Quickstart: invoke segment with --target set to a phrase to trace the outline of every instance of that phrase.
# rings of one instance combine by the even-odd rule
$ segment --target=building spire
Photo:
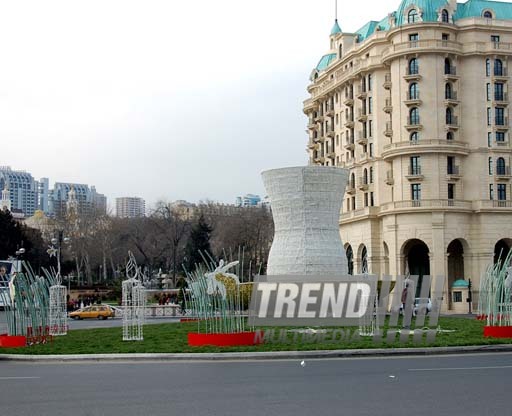
[[[339,34],[337,33],[342,33],[342,31],[338,23],[337,14],[338,6],[337,8],[338,4],[337,0],[335,0],[335,21],[330,34],[332,36]]]

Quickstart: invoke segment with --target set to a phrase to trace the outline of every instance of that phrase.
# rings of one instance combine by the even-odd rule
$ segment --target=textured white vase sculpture
[[[339,223],[340,211],[348,176],[348,170],[334,167],[306,166],[270,170],[262,173],[263,181],[269,197],[275,226],[275,234],[268,260],[267,275],[283,275],[287,274],[327,276],[348,275],[347,259],[339,233]]]

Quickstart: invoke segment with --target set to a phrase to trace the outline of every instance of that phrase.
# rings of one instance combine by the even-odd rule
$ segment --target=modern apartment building
[[[312,96],[304,102],[304,111],[308,118],[309,141],[307,147],[311,164],[345,167],[350,171],[340,222],[340,230],[352,273],[367,271],[379,274],[416,274],[448,277],[442,306],[446,310],[454,309],[454,302],[467,301],[451,290],[454,282],[461,279],[472,281],[476,302],[480,277],[490,263],[507,254],[512,246],[511,154],[508,91],[510,86],[509,65],[512,70],[512,3],[472,0],[462,3],[451,0],[403,0],[395,11],[381,20],[368,22],[355,33],[344,33],[336,20],[330,36],[330,49],[313,71],[308,91]]]
[[[16,210],[22,213],[22,216],[32,216],[38,207],[38,185],[30,173],[24,171],[14,170],[7,166],[2,166],[0,169],[0,189],[8,191],[9,193],[11,204],[10,210],[12,211]]]
[[[141,198],[137,197],[122,197],[120,198],[116,198],[116,216],[123,218],[130,218],[145,217],[145,200]]]
[[[73,190],[78,204],[78,214],[84,214],[90,213],[96,210],[102,214],[106,213],[106,198],[104,195],[97,193],[95,187],[84,184],[68,183],[62,183],[56,182],[53,189],[50,191],[49,204],[49,209],[52,215],[58,217],[66,215],[70,191]]]

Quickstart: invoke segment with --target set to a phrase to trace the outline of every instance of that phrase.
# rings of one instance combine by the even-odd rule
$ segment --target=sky
[[[0,164],[28,171],[36,178],[48,177],[52,188],[54,181],[92,184],[113,203],[115,197],[140,196],[150,206],[159,200],[210,200],[233,204],[236,196],[251,193],[265,195],[260,173],[266,169],[307,164],[306,118],[302,111],[302,102],[309,97],[306,90],[310,73],[329,46],[329,33],[334,21],[334,0],[83,0],[0,1],[0,135],[1,141]],[[364,0],[353,2],[339,0],[338,19],[343,31],[353,32],[370,20],[380,20],[398,7],[400,1]]]

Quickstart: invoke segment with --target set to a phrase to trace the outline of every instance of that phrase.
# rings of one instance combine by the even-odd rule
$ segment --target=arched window
[[[502,59],[495,59],[494,62],[494,75],[502,76],[503,74],[503,64],[501,60]]]
[[[348,268],[348,273],[349,275],[353,275],[353,250],[351,246],[349,244],[346,249],[347,262]]]
[[[353,172],[351,175],[350,182],[350,186],[351,188],[355,188],[355,175]]]
[[[412,58],[409,62],[408,68],[409,72],[408,74],[410,75],[414,75],[419,73],[418,59],[416,58]]]
[[[492,19],[493,17],[493,15],[491,11],[486,10],[485,12],[484,10],[483,17],[485,18]]]
[[[452,87],[450,83],[446,83],[445,86],[445,99],[451,99],[452,97]]]
[[[446,123],[447,125],[451,125],[453,120],[453,115],[452,110],[451,108],[447,108],[446,111]]]
[[[419,124],[419,109],[415,107],[410,110],[409,119],[410,117],[410,125],[415,125]]]
[[[369,183],[372,184],[373,182],[373,167],[370,167],[369,172]]]
[[[417,142],[419,139],[419,134],[418,132],[414,132],[412,133],[411,133],[410,137],[410,141],[413,142]]]
[[[418,14],[417,10],[414,8],[408,12],[408,23],[414,23],[419,21]]]
[[[444,73],[447,74],[452,74],[452,69],[451,62],[449,58],[445,58],[444,65]]]
[[[505,159],[503,157],[499,157],[496,162],[496,174],[501,175],[505,175],[506,171]]]
[[[454,137],[452,132],[447,132],[446,136],[446,140],[453,140]]]
[[[339,51],[338,49],[339,54],[339,58],[343,57],[342,56],[342,50],[343,48],[341,43],[339,46]]]
[[[441,13],[441,21],[445,23],[449,23],[449,14],[447,10],[445,9],[443,9]]]
[[[363,246],[361,253],[361,273],[366,274],[369,272],[368,267],[368,256],[366,246]]]
[[[363,172],[363,184],[368,184],[368,172],[366,168],[365,168]]]
[[[490,76],[491,68],[490,59],[486,59],[486,76]]]
[[[411,83],[409,87],[409,100],[414,100],[419,99],[418,83]]]

